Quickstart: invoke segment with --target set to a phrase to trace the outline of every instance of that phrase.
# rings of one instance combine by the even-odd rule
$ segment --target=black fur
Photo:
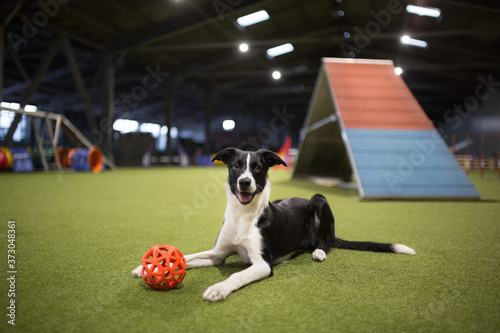
[[[233,292],[251,283],[273,275],[273,265],[288,259],[296,252],[303,250],[312,252],[312,259],[316,261],[324,261],[329,250],[333,247],[350,249],[414,254],[413,250],[403,245],[383,244],[367,242],[348,242],[335,237],[335,221],[330,207],[325,197],[318,194],[309,199],[293,198],[269,202],[270,190],[267,175],[269,168],[278,164],[287,165],[280,157],[271,151],[261,150],[254,152],[247,152],[232,148],[227,148],[216,154],[213,159],[221,161],[227,165],[229,173],[228,178],[228,202],[225,213],[225,220],[213,249],[185,256],[187,269],[221,265],[227,257],[237,252],[250,266],[243,270],[234,273],[225,280],[210,286],[203,295],[203,299],[211,302],[220,301]],[[140,266],[133,271],[134,277],[140,277],[143,268]]]
[[[267,206],[259,219],[258,224],[263,240],[263,257],[271,267],[276,260],[299,250],[312,251],[320,249],[328,253],[332,247],[343,249],[382,252],[395,252],[392,244],[346,241],[335,237],[335,218],[325,197],[318,193],[310,199],[294,198],[274,201]],[[250,170],[257,186],[257,190],[254,196],[260,193],[266,185],[267,174],[270,167],[280,164],[287,165],[280,157],[271,151],[261,150],[254,152],[244,152],[235,148],[228,148],[221,151],[214,156],[213,161],[218,160],[226,164],[229,170],[228,181],[232,193],[237,195],[238,179],[247,169],[247,159],[249,153],[251,159]],[[242,178],[239,182],[241,189]]]
[[[250,154],[250,171],[255,181],[257,188],[255,192],[253,192],[253,197],[261,193],[266,183],[268,170],[275,165],[287,165],[278,155],[270,151],[261,149],[255,152],[244,152],[235,148],[227,148],[217,153],[213,158],[212,162],[217,160],[222,162],[228,166],[228,183],[233,194],[238,196],[238,184],[243,191],[247,189],[251,180],[252,179],[246,178],[238,180],[241,175],[247,171],[247,158]],[[251,201],[250,202],[241,204],[249,204]]]

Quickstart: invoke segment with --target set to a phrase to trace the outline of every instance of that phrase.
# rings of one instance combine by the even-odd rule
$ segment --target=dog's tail
[[[317,194],[311,198],[307,208],[307,221],[309,222],[308,227],[311,230],[315,230],[316,227],[320,229],[315,231],[324,237],[324,239],[328,239],[329,246],[335,248],[355,250],[365,251],[382,252],[394,253],[415,254],[414,250],[404,245],[400,244],[377,243],[371,242],[348,241],[335,237],[335,227],[334,229],[335,220],[329,204],[324,196]],[[325,223],[319,223],[319,221],[323,221]],[[331,241],[333,238],[333,245]]]
[[[362,251],[385,252],[389,253],[412,254],[412,255],[416,254],[413,249],[401,244],[376,243],[372,242],[368,242],[348,241],[337,238],[334,239],[333,247],[341,249],[358,250]]]

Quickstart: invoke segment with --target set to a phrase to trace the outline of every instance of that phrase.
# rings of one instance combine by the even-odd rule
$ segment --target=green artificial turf
[[[99,174],[81,173],[0,174],[0,289],[1,295],[0,332],[498,332],[500,328],[500,202],[500,182],[495,173],[489,173],[482,180],[477,173],[470,176],[484,199],[480,202],[426,201],[358,201],[356,192],[347,189],[322,187],[306,181],[290,181],[287,171],[271,172],[272,199],[294,196],[308,197],[322,192],[332,205],[336,220],[338,236],[346,239],[402,243],[415,249],[416,256],[373,253],[333,249],[323,263],[313,262],[309,253],[302,254],[293,260],[275,267],[273,277],[250,285],[232,294],[224,301],[214,304],[202,301],[203,290],[245,267],[237,256],[230,257],[225,266],[190,270],[177,290],[156,292],[139,279],[132,278],[129,272],[139,264],[142,254],[155,244],[172,244],[187,254],[211,248],[222,223],[226,200],[223,185],[225,168],[157,169],[127,169]],[[8,297],[7,234],[9,220],[16,220],[15,297]],[[11,299],[16,301],[16,326],[8,325],[7,308]]]

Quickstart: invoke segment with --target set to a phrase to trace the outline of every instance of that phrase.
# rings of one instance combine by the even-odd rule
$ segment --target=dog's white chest
[[[257,226],[257,221],[250,219],[240,219],[238,220],[226,220],[219,236],[219,241],[233,251],[239,254],[245,262],[252,262],[252,259],[261,254],[261,250],[262,238],[259,230]]]

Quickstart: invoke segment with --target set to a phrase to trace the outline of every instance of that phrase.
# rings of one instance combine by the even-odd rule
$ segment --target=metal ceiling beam
[[[196,43],[172,45],[148,46],[140,49],[139,52],[151,52],[174,51],[205,50],[230,49],[237,49],[241,41],[230,41],[231,42]],[[246,41],[250,47],[265,47],[277,45],[289,42],[295,44],[335,44],[343,41],[350,42],[343,37],[312,37],[308,34],[300,37],[280,38],[273,39]],[[407,34],[415,38],[428,38],[445,37],[460,36],[482,34],[500,33],[500,28],[488,28],[484,29],[458,29],[439,31],[439,30],[419,32],[408,32]],[[373,40],[399,39],[402,33],[381,33],[370,38]],[[349,31],[349,28],[344,28],[343,30]]]
[[[102,45],[89,38],[85,36],[78,35],[75,31],[65,29],[49,22],[46,27],[50,30],[58,34],[63,35],[68,37],[72,40],[91,48],[103,52],[105,52],[107,48],[105,45]]]
[[[15,6],[5,18],[0,26],[2,27],[0,28],[5,28],[15,16],[22,6],[22,2],[25,2],[23,1],[18,3]]]
[[[445,70],[468,69],[487,68],[500,69],[500,60],[493,62],[476,62],[456,63],[438,64],[426,63],[410,65],[405,65],[404,68],[405,71],[426,71]]]
[[[479,5],[474,3],[468,2],[461,2],[450,0],[435,0],[432,2],[441,3],[446,5],[450,5],[459,7],[463,7],[477,10],[494,13],[496,14],[500,14],[500,9],[487,6]]]
[[[421,31],[412,32],[410,31],[404,33],[414,38],[431,38],[448,37],[452,37],[472,35],[485,34],[500,33],[500,27],[494,28],[472,29],[457,29],[443,30]],[[399,32],[394,33],[382,33],[376,36],[371,37],[375,40],[394,39],[399,39],[403,35]]]
[[[83,11],[71,6],[60,6],[60,13],[57,15],[63,15],[67,19],[74,22],[74,21],[85,22],[86,25],[90,26],[94,29],[96,29],[112,38],[114,38],[119,35],[119,30],[112,26],[106,21],[95,17],[90,15]]]
[[[425,72],[431,75],[449,78],[453,80],[465,81],[465,82],[477,84],[477,78],[469,72],[464,72],[455,70],[453,71],[449,71],[434,69]],[[396,55],[390,51],[383,49],[379,49],[371,48],[369,49],[363,50],[363,57],[370,58],[391,59]],[[423,69],[428,63],[422,60],[409,56],[405,55],[404,61],[397,63],[396,61],[394,65],[402,67],[404,71],[407,66],[413,66],[416,71],[420,65]]]
[[[112,151],[113,133],[114,105],[115,83],[115,73],[116,63],[113,54],[108,53],[104,55],[102,65],[103,71],[102,82],[102,118],[106,120],[106,126],[101,126],[103,127],[98,129],[103,132],[103,148],[107,153],[108,156],[112,157],[113,155]]]
[[[463,95],[441,95],[437,96],[423,95],[416,96],[416,97],[419,103],[424,104],[431,103],[429,104],[436,103],[450,103],[451,106],[453,102],[458,101],[463,101],[464,97]]]
[[[97,130],[97,124],[94,116],[94,112],[91,103],[89,94],[87,90],[75,56],[70,42],[68,38],[64,37],[62,41],[63,47],[64,52],[69,66],[71,71],[74,82],[79,93],[85,105],[85,111],[87,120],[92,130]]]
[[[30,84],[27,89],[20,103],[22,108],[27,105],[29,101],[38,88],[41,82],[44,75],[50,66],[54,57],[58,50],[59,46],[61,42],[61,36],[57,34],[53,39],[46,54],[42,60],[33,77]],[[18,125],[22,118],[22,114],[16,114],[5,137],[4,141],[6,146],[11,146],[13,136],[16,130]]]
[[[270,77],[271,73],[269,70],[244,70],[240,71],[214,71],[208,72],[206,71],[195,74],[193,76],[201,78],[230,78],[253,77]],[[290,70],[281,70],[282,76],[294,75],[297,76],[302,75],[300,76],[310,75],[317,76],[318,70],[316,69],[312,70],[308,70],[297,72],[292,69]]]
[[[23,77],[26,83],[29,83],[30,80],[28,75],[24,67],[18,57],[17,54],[12,46],[13,45],[9,43],[8,46],[11,56],[13,59],[16,65],[16,66]],[[1,101],[1,97],[0,99]]]
[[[278,95],[278,97],[270,97],[266,95],[258,95],[253,97],[247,101],[248,106],[249,105],[257,104],[263,106],[275,106],[273,107],[282,106],[302,106],[304,109],[304,113],[306,113],[311,100],[311,94],[291,95],[288,96]]]
[[[175,19],[171,19],[159,23],[150,29],[140,31],[135,34],[137,37],[131,39],[130,36],[126,36],[121,42],[115,43],[114,48],[116,50],[131,49],[136,49],[152,43],[157,42],[167,37],[171,37],[177,34],[186,32],[192,30],[198,29],[204,25],[212,23],[216,20],[221,20],[221,15],[220,17],[217,12],[215,16],[203,15],[203,19],[192,17],[180,16]],[[263,4],[276,1],[276,0],[247,0],[242,2],[240,7],[232,11],[230,15],[240,15],[238,13],[242,11],[248,11],[248,8],[252,6],[263,6]]]
[[[210,154],[210,144],[212,136],[211,125],[213,109],[215,102],[217,98],[217,91],[212,87],[206,87],[204,94],[204,119],[205,137],[206,137],[203,150],[204,154]]]
[[[230,42],[202,43],[192,44],[167,45],[163,46],[151,46],[141,49],[140,52],[153,52],[176,51],[203,50],[232,49],[237,49],[241,43],[241,41],[232,41]],[[302,44],[314,44],[337,43],[345,39],[341,37],[318,38],[298,37],[293,38],[285,38],[262,40],[255,40],[245,42],[251,47],[267,47],[274,46],[285,43]]]
[[[164,83],[165,89],[165,122],[168,129],[167,136],[167,148],[166,150],[167,156],[173,156],[174,152],[174,148],[172,142],[171,130],[174,126],[175,122],[175,91],[178,85],[182,82],[182,78],[172,76],[166,79]]]
[[[268,87],[248,88],[244,88],[236,89],[226,92],[229,94],[237,95],[244,94],[242,95],[264,94],[276,95],[280,94],[301,93],[312,93],[314,87],[302,87],[298,88],[296,85],[291,87]]]
[[[474,49],[470,48],[468,49],[447,44],[436,42],[430,42],[428,47],[432,47],[451,52],[464,54],[464,55],[476,57],[481,58],[485,58],[493,60],[500,61],[500,56],[499,56],[495,54],[484,51],[477,50],[475,47]]]
[[[3,89],[4,67],[4,58],[5,46],[4,48],[5,42],[5,33],[6,27],[19,10],[23,4],[19,3],[18,3],[10,13],[9,13],[0,26],[0,101],[3,101]]]
[[[5,30],[4,26],[1,26],[0,29],[0,101],[3,101],[3,88],[4,68],[4,42]]]

